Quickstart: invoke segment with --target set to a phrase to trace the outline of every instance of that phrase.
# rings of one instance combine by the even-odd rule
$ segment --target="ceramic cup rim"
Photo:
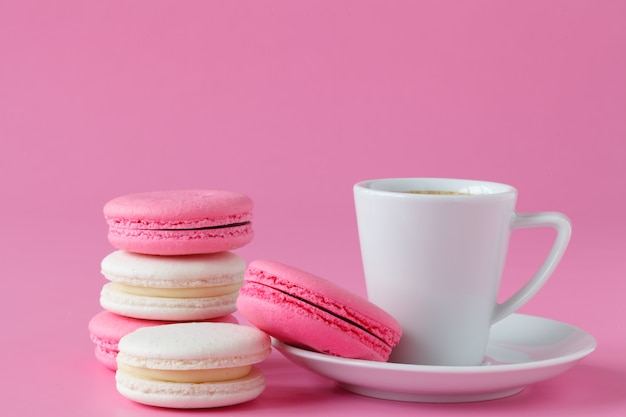
[[[448,199],[459,198],[463,199],[474,198],[494,198],[505,196],[517,196],[517,189],[510,185],[498,182],[469,179],[434,177],[395,177],[393,178],[383,178],[360,181],[354,185],[354,190],[384,196],[391,196],[410,199]],[[411,193],[407,192],[416,189],[424,191],[443,191],[456,192],[462,194],[445,194]]]

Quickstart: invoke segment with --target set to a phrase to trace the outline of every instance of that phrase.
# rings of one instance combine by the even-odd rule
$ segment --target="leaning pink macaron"
[[[272,336],[286,343],[341,357],[379,361],[388,361],[391,350],[399,341],[402,331],[397,321],[383,310],[359,296],[346,290],[327,280],[290,266],[266,260],[258,260],[249,264],[237,303],[238,311],[251,323]]]
[[[253,204],[249,197],[240,193],[218,190],[177,190],[140,193],[116,197],[105,204],[103,211],[109,227],[108,239],[115,248],[133,252],[156,255],[181,255],[218,252],[231,250],[244,246],[252,240],[254,233],[251,225]]]
[[[105,310],[98,313],[89,321],[88,326],[91,340],[95,343],[95,356],[97,360],[111,370],[117,370],[116,358],[118,353],[118,345],[121,338],[126,335],[140,328],[156,326],[173,323],[168,321],[148,320],[137,319],[116,314]],[[220,322],[238,324],[238,320],[232,315],[227,315],[209,321],[214,322]]]

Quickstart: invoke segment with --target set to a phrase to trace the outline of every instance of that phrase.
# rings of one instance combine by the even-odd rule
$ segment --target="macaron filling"
[[[128,294],[150,297],[169,298],[199,298],[216,297],[236,293],[241,286],[241,283],[211,287],[172,288],[168,288],[146,287],[130,285],[118,282],[105,283],[111,290]]]
[[[182,230],[180,231],[189,230],[202,230],[217,229],[233,227],[246,226],[252,223],[249,221],[245,222],[240,222],[236,223],[219,225],[215,226],[200,227],[180,228],[166,229],[168,228],[160,229],[157,230]]]
[[[147,230],[174,230],[178,231],[191,230],[198,230],[224,228],[233,227],[246,226],[251,224],[251,213],[244,213],[239,215],[219,218],[211,218],[199,219],[162,221],[142,219],[130,219],[107,217],[106,221],[111,228],[122,229]]]
[[[240,223],[225,225],[206,227],[184,228],[128,228],[112,226],[109,227],[109,234],[111,237],[116,236],[121,237],[147,239],[165,239],[170,238],[203,239],[211,236],[216,237],[226,235],[232,236],[245,235],[252,233],[252,225],[250,221],[245,223]]]
[[[248,375],[253,367],[249,365],[229,368],[205,369],[173,370],[167,369],[158,369],[142,368],[129,365],[122,363],[118,363],[118,371],[137,378],[158,381],[182,383],[198,383],[227,381],[242,378]]]

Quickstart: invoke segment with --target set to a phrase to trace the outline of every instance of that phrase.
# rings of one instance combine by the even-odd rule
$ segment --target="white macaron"
[[[152,327],[144,327],[125,336],[120,340],[117,358],[116,387],[122,395],[136,402],[154,406],[174,408],[197,408],[220,407],[249,401],[259,396],[265,388],[265,379],[260,369],[251,366],[266,359],[272,350],[269,336],[256,328],[231,323],[178,323]]]
[[[235,311],[239,288],[242,284],[246,263],[241,257],[231,252],[222,252],[211,254],[176,256],[167,256],[147,255],[118,250],[105,257],[101,264],[102,274],[111,282],[104,285],[100,297],[100,304],[104,309],[124,316],[142,319],[174,321],[187,321],[211,319],[229,314]]]

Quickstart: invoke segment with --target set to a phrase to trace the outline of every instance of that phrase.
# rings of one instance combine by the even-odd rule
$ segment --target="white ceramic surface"
[[[568,218],[558,213],[542,213],[520,214],[515,212],[517,191],[510,185],[481,181],[439,178],[398,178],[366,181],[354,185],[354,194],[359,237],[368,299],[398,320],[403,330],[403,337],[393,352],[390,361],[426,365],[479,365],[485,353],[490,326],[518,309],[538,291],[555,269],[568,244],[571,228]],[[517,227],[553,227],[557,232],[557,237],[543,264],[521,289],[502,304],[496,302],[511,231]],[[415,194],[414,190],[444,192],[444,194]]]
[[[556,321],[527,315],[513,314],[493,326],[489,341],[484,366],[430,366],[368,361],[335,357],[294,347],[273,338],[273,346],[294,363],[318,374],[334,380],[343,388],[357,394],[391,400],[421,402],[465,402],[489,400],[506,397],[520,392],[525,386],[549,379],[566,371],[595,349],[596,341],[591,335],[576,327]]]

